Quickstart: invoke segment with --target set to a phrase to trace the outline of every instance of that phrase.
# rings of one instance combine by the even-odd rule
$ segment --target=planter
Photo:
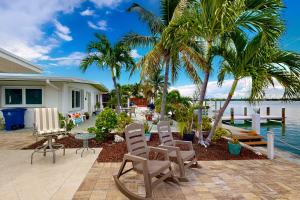
[[[235,155],[240,155],[241,147],[240,143],[236,144],[234,144],[230,142],[228,142],[228,149],[230,154]]]
[[[152,134],[149,132],[145,132],[145,135],[146,141],[150,141],[151,137]]]
[[[189,134],[183,134],[183,140],[187,141],[191,141],[191,143],[194,139],[195,135],[195,133],[193,132]]]

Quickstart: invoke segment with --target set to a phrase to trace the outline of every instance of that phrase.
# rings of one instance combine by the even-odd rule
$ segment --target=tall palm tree
[[[180,0],[160,0],[161,16],[156,16],[151,12],[147,10],[138,4],[134,3],[128,10],[130,12],[135,12],[139,14],[140,19],[148,25],[151,35],[145,36],[134,33],[130,33],[124,37],[124,42],[132,46],[140,46],[149,47],[149,46],[153,48],[148,54],[141,59],[137,66],[142,69],[142,76],[148,73],[158,70],[160,66],[164,66],[165,75],[164,76],[164,85],[162,95],[162,103],[160,115],[160,119],[163,119],[165,115],[166,97],[168,87],[169,77],[170,70],[173,83],[176,80],[181,63],[182,61],[186,66],[186,70],[191,76],[194,81],[199,81],[196,71],[193,66],[186,53],[187,52],[183,53],[184,58],[180,60],[178,55],[172,53],[170,48],[164,48],[163,43],[161,40],[161,35],[172,19],[174,12],[180,12],[181,9],[176,9],[180,2],[180,8],[182,7]],[[189,1],[191,0],[184,0]]]
[[[180,14],[173,18],[169,25],[164,31],[163,35],[164,47],[171,47],[176,50],[181,48],[184,46],[193,46],[192,50],[196,50],[196,52],[188,52],[201,65],[199,66],[204,73],[204,79],[201,87],[199,103],[200,107],[198,115],[199,130],[200,134],[199,143],[205,145],[202,134],[202,112],[203,104],[207,88],[209,78],[212,71],[212,64],[216,55],[213,50],[217,40],[218,40],[222,37],[237,31],[254,33],[261,31],[271,40],[281,34],[283,28],[283,24],[279,16],[279,9],[283,6],[281,0],[241,0],[237,1],[225,0],[200,0],[193,3]]]
[[[113,82],[116,93],[117,101],[117,111],[119,114],[120,110],[121,102],[119,89],[117,84],[117,80],[120,76],[121,67],[125,67],[127,71],[134,67],[135,65],[134,59],[130,55],[130,48],[122,42],[119,42],[114,45],[111,44],[108,39],[105,35],[102,35],[95,33],[96,40],[90,42],[87,47],[87,51],[88,55],[82,60],[80,68],[84,72],[93,64],[95,63],[97,67],[101,69],[108,68],[111,72]]]
[[[252,81],[252,86],[250,99],[259,99],[263,98],[265,94],[264,91],[268,86],[274,85],[275,79],[284,89],[284,98],[299,98],[300,94],[300,55],[296,53],[280,50],[275,44],[267,44],[263,39],[263,34],[259,34],[250,41],[248,41],[246,35],[241,32],[239,34],[235,34],[232,42],[228,42],[223,49],[219,49],[224,59],[221,66],[219,76],[219,84],[222,85],[226,75],[231,75],[234,79],[228,95],[215,120],[209,135],[205,142],[210,143],[213,135],[225,111],[233,96],[239,80],[249,77]]]

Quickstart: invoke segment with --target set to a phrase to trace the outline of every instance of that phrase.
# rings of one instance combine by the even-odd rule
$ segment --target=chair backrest
[[[133,155],[142,157],[147,158],[148,158],[147,144],[146,141],[144,133],[144,125],[142,124],[133,123],[125,127],[125,134],[128,152]]]
[[[52,131],[59,130],[60,128],[59,123],[58,112],[57,108],[35,108],[34,111],[34,118],[35,126],[37,133],[38,134],[42,134],[48,131]]]
[[[174,141],[170,126],[170,122],[168,121],[160,121],[157,125],[158,132],[161,145],[171,146],[175,146]]]

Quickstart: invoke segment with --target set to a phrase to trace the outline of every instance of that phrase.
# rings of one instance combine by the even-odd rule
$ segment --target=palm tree
[[[140,61],[137,66],[142,68],[142,76],[148,73],[159,70],[160,66],[164,66],[164,85],[162,95],[162,103],[160,115],[160,119],[163,119],[165,115],[166,98],[168,86],[169,78],[169,73],[171,70],[172,79],[173,83],[176,80],[181,63],[181,61],[184,62],[187,67],[185,69],[191,76],[194,81],[199,81],[196,71],[193,66],[185,52],[183,54],[184,58],[180,61],[178,54],[172,54],[171,49],[163,47],[163,43],[160,38],[164,30],[169,24],[172,19],[174,12],[179,12],[180,9],[176,9],[178,4],[181,9],[184,5],[178,0],[160,0],[161,12],[161,16],[155,16],[155,15],[138,4],[134,3],[128,10],[130,12],[137,12],[141,20],[148,24],[151,35],[147,36],[140,35],[135,33],[130,33],[124,37],[124,42],[134,47],[136,46],[153,47],[153,49],[145,56]]]
[[[119,42],[114,45],[111,44],[108,39],[105,35],[102,35],[95,33],[96,40],[89,43],[87,47],[87,51],[88,55],[82,60],[80,68],[84,73],[88,68],[88,67],[95,63],[97,67],[101,69],[108,68],[111,72],[113,82],[116,93],[117,101],[117,111],[119,114],[121,103],[120,94],[119,89],[117,84],[117,80],[120,76],[121,68],[125,66],[126,70],[130,70],[130,69],[134,68],[135,64],[134,60],[130,55],[130,48],[123,43]]]
[[[147,80],[153,88],[153,97],[156,98],[158,94],[162,92],[164,85],[164,76],[162,74],[162,69],[159,69],[157,70],[152,73],[151,73],[147,76]]]
[[[218,79],[221,86],[226,75],[231,75],[234,79],[229,93],[215,120],[209,135],[206,140],[206,143],[210,143],[213,135],[225,111],[233,96],[239,80],[249,77],[252,81],[252,87],[250,99],[259,99],[263,98],[265,94],[264,91],[268,86],[273,85],[275,79],[284,89],[284,98],[299,98],[300,94],[300,55],[295,53],[281,50],[275,44],[267,44],[263,40],[263,34],[259,34],[250,41],[247,38],[241,31],[239,34],[234,34],[233,41],[226,44],[224,49],[219,49],[224,58],[221,67]]]
[[[163,47],[172,47],[172,49],[179,49],[185,46],[192,46],[192,50],[196,50],[193,52],[189,52],[189,55],[193,56],[193,59],[198,61],[199,66],[204,73],[204,78],[201,87],[199,103],[200,107],[198,115],[199,130],[200,134],[199,143],[205,145],[202,134],[202,112],[203,104],[207,88],[209,78],[212,71],[212,64],[216,55],[213,50],[217,42],[222,37],[237,31],[244,32],[253,33],[261,31],[271,40],[278,37],[281,33],[283,28],[283,24],[279,16],[279,9],[283,6],[281,0],[242,0],[238,1],[224,0],[200,0],[193,3],[180,14],[173,18],[168,27],[165,29],[162,37],[164,42]]]

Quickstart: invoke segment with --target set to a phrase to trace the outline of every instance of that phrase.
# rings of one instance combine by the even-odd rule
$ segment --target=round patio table
[[[78,148],[76,151],[76,155],[77,153],[77,151],[81,149],[82,149],[81,156],[81,157],[83,156],[83,152],[86,150],[88,151],[89,149],[93,151],[95,154],[95,150],[93,148],[89,148],[89,142],[88,144],[89,139],[92,139],[96,137],[96,134],[92,133],[79,133],[75,135],[75,138],[79,140],[82,140],[83,142],[83,146],[82,148]]]

